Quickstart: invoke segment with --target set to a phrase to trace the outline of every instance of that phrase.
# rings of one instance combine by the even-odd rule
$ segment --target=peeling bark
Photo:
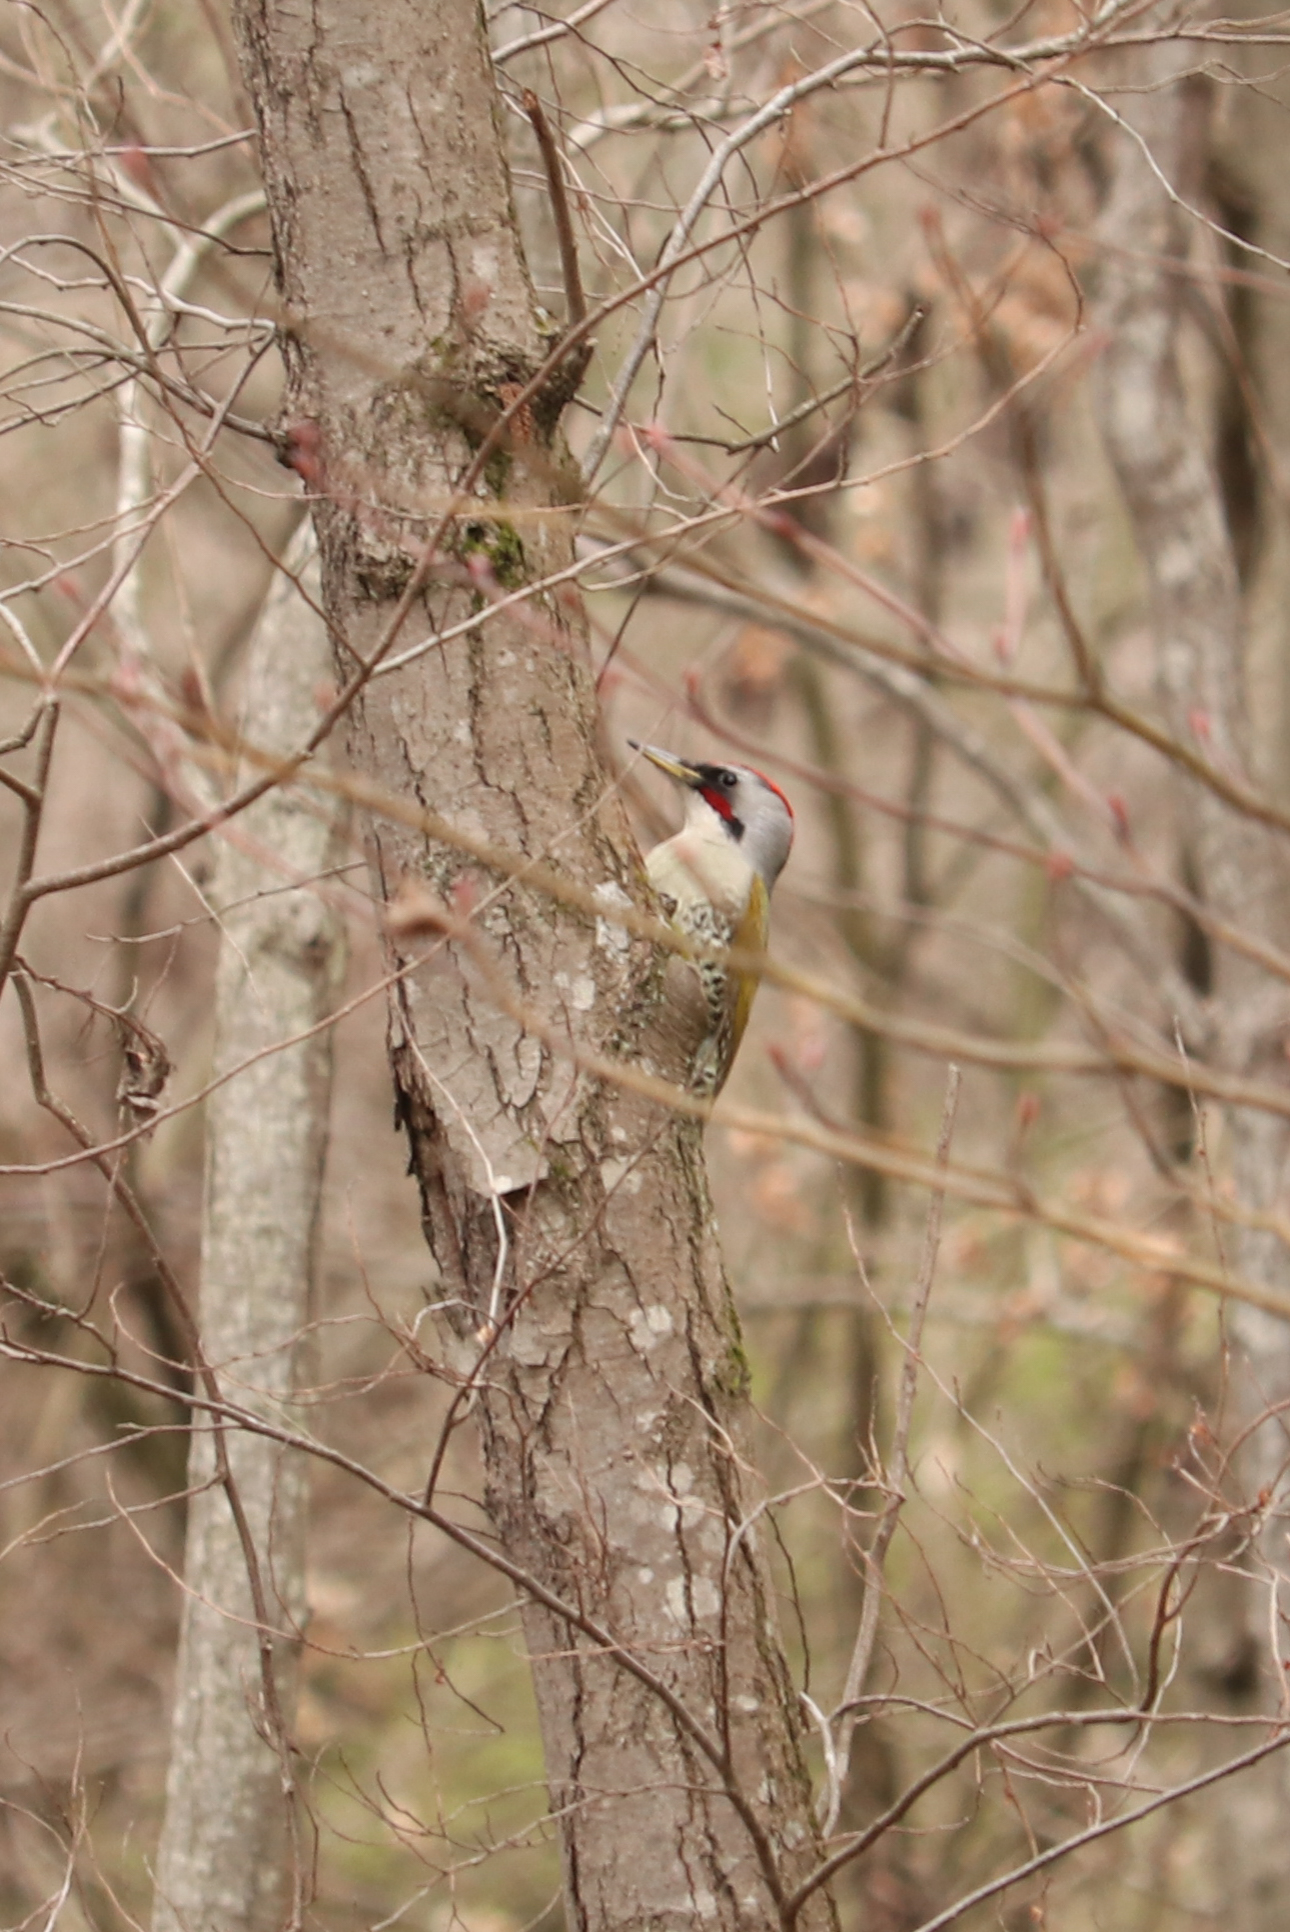
[[[485,876],[454,851],[394,825],[372,826],[373,869],[387,899],[409,880],[472,915],[477,954],[445,940],[391,942],[404,976],[391,1009],[391,1060],[432,1248],[457,1315],[457,1359],[478,1372],[489,1512],[509,1557],[602,1626],[661,1682],[663,1695],[546,1608],[526,1619],[554,1809],[560,1818],[570,1927],[766,1927],[816,1851],[797,1712],[756,1537],[741,1439],[746,1375],[693,1127],[585,1075],[551,1040],[680,1073],[692,1042],[668,1022],[676,971],[609,923],[555,907],[518,880]],[[476,612],[496,588],[540,581],[572,561],[569,465],[556,431],[569,371],[538,390],[456,504],[484,434],[547,360],[554,339],[535,306],[518,239],[483,22],[474,0],[322,2],[307,16],[245,0],[238,13],[274,222],[296,443],[312,452],[328,614],[346,646],[340,674],[388,646],[393,656]],[[350,755],[363,772],[512,851],[549,858],[611,907],[643,892],[629,829],[597,756],[594,694],[579,607],[550,589],[367,683],[350,717]],[[813,1895],[798,1922],[831,1924],[828,1901]],[[412,599],[408,620],[389,642],[400,599]],[[514,1016],[517,1001],[542,1021],[526,1029]]]

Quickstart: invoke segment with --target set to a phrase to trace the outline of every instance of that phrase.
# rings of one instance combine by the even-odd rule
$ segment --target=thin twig
[[[900,356],[928,312],[923,305],[915,304],[894,336],[878,354],[857,370],[853,370],[819,395],[813,395],[760,432],[738,441],[731,441],[699,434],[678,434],[675,440],[682,444],[715,447],[732,456],[752,453],[774,442],[783,434],[841,397],[849,394],[854,397],[856,408],[863,399],[858,392]]]
[[[60,706],[55,698],[45,697],[38,708],[34,732],[36,747],[36,772],[22,797],[23,824],[10,902],[0,927],[0,993],[7,982],[32,900],[28,890],[32,876],[47,790],[51,759]]]
[[[94,1161],[111,1193],[139,1235],[173,1309],[189,1351],[190,1365],[206,1398],[204,1405],[195,1394],[189,1397],[189,1407],[206,1407],[212,1415],[212,1443],[216,1478],[225,1493],[244,1562],[257,1635],[263,1715],[270,1743],[279,1762],[290,1849],[295,1870],[300,1853],[294,1796],[296,1788],[293,1748],[279,1692],[274,1647],[275,1626],[271,1622],[260,1556],[227,1451],[226,1425],[218,1416],[224,1392],[204,1350],[198,1325],[178,1280],[135,1193],[117,1163],[93,1148],[91,1133],[48,1087],[38,1018],[30,984],[24,972],[15,972],[13,982],[22,1015],[30,1080],[36,1103],[55,1117]],[[123,1373],[115,1361],[104,1370],[113,1376]]]
[[[563,170],[553,134],[537,95],[529,88],[522,93],[522,103],[534,129],[545,170],[559,246],[566,300],[567,324],[570,328],[580,325],[586,317],[586,304]]]
[[[398,1490],[378,1474],[342,1451],[231,1402],[196,1393],[192,1404],[218,1425],[238,1427],[315,1458],[349,1475],[387,1501],[437,1528],[449,1539],[504,1576],[567,1625],[581,1633],[660,1701],[721,1777],[725,1794],[747,1826],[751,1809],[738,1784],[731,1788],[731,1767],[720,1744],[663,1679],[597,1621],[547,1588],[541,1580],[489,1541],[417,1497]],[[1142,1725],[1145,1713],[1136,1709],[1052,1711],[970,1728],[970,1734],[922,1775],[873,1823],[818,1865],[780,1904],[781,1924],[792,1928],[810,1897],[908,1813],[917,1800],[984,1744],[1047,1728],[1086,1728],[1118,1723]],[[1146,1803],[1115,1818],[1102,1819],[958,1901],[918,1928],[918,1932],[938,1932],[969,1908],[1098,1838],[1125,1828],[1156,1811],[1243,1770],[1290,1743],[1290,1731],[1277,1726],[1275,1735],[1243,1754],[1188,1781],[1153,1794]],[[141,1391],[173,1398],[173,1391],[152,1378],[118,1365],[87,1362],[0,1336],[0,1357],[119,1381]],[[1211,1712],[1152,1713],[1152,1723],[1221,1724],[1231,1728],[1265,1727],[1269,1720],[1261,1713],[1216,1719]],[[950,1722],[962,1721],[939,1707],[931,1714]],[[916,1700],[893,1700],[924,1710]]]
[[[938,1932],[975,1905],[1101,1837],[1131,1825],[1155,1811],[1241,1771],[1290,1744],[1290,1730],[1278,1728],[1275,1735],[1249,1751],[1186,1782],[1156,1793],[1144,1804],[1117,1817],[1100,1820],[1088,1828],[1050,1846],[1031,1860],[972,1892],[918,1927],[916,1932]],[[785,1919],[791,1925],[809,1898],[909,1812],[918,1798],[984,1744],[1002,1736],[1040,1727],[1044,1722],[1083,1727],[1092,1723],[1140,1720],[1140,1714],[1077,1711],[979,1729],[913,1783],[897,1802],[848,1844],[821,1863],[787,1900]],[[1208,1712],[1195,1721],[1212,1724],[1213,1718]],[[1268,1720],[1261,1715],[1255,1721],[1266,1725]]]
[[[471,924],[436,905],[433,925],[469,948],[494,1000],[511,1018],[585,1073],[648,1098],[674,1113],[806,1147],[919,1187],[942,1186],[958,1199],[1037,1222],[1071,1238],[1110,1251],[1136,1267],[1159,1271],[1282,1316],[1290,1315],[1290,1297],[1185,1253],[1168,1241],[1055,1202],[1018,1199],[1014,1178],[992,1169],[951,1165],[939,1171],[930,1157],[893,1146],[879,1136],[839,1131],[804,1119],[738,1106],[722,1098],[716,1105],[624,1059],[581,1049],[563,1028],[519,999],[487,957],[479,954]],[[180,1114],[244,1071],[241,1065],[217,1077],[183,1101],[152,1116],[147,1128],[135,1128],[94,1148],[40,1162],[0,1163],[0,1176],[49,1174],[113,1152],[172,1116]],[[679,949],[676,931],[629,906],[609,912],[592,898],[597,912],[669,949]],[[772,970],[764,956],[731,947],[713,953],[787,984],[808,985],[806,978]],[[1227,1203],[1223,1213],[1235,1223],[1282,1232],[1278,1217],[1249,1210]],[[251,1055],[246,1064],[307,1037],[308,1031]],[[564,902],[579,890],[566,880],[553,895]],[[1254,1089],[1246,1104],[1265,1104]],[[370,987],[353,1004],[372,996]],[[412,960],[391,977],[418,964]]]
[[[226,1428],[235,1427],[297,1450],[350,1474],[389,1502],[441,1531],[447,1538],[507,1578],[560,1621],[589,1639],[595,1650],[621,1668],[655,1696],[710,1765],[720,1781],[721,1790],[749,1834],[769,1890],[785,1925],[791,1923],[774,1843],[747,1795],[723,1744],[666,1681],[614,1635],[609,1628],[545,1585],[540,1578],[501,1548],[418,1497],[399,1490],[363,1464],[320,1441],[276,1424],[265,1416],[209,1393],[194,1393],[191,1406],[210,1417],[218,1441]],[[89,1363],[24,1344],[0,1333],[0,1358],[72,1370],[82,1374],[118,1380],[139,1390],[173,1396],[163,1383],[115,1364]]]
[[[921,1339],[939,1250],[949,1153],[961,1084],[961,1070],[952,1062],[948,1069],[941,1124],[935,1154],[937,1176],[928,1208],[921,1265],[911,1304],[886,1484],[887,1498],[869,1550],[865,1554],[865,1586],[862,1614],[840,1704],[840,1728],[826,1788],[822,1831],[826,1837],[834,1830],[849,1768],[853,1737],[859,1714],[854,1707],[863,1690],[876,1640],[885,1561],[905,1498],[909,1470],[908,1447],[919,1371]],[[863,1279],[863,1266],[848,1215],[848,1234]]]
[[[710,958],[756,973],[759,978],[815,1002],[854,1025],[883,1031],[899,1044],[930,1055],[1010,1071],[1041,1071],[1090,1076],[1133,1073],[1182,1090],[1290,1118],[1290,1094],[1270,1082],[1249,1081],[1198,1061],[1184,1067],[1174,1058],[1107,1032],[1105,1050],[1064,1043],[1043,1047],[988,1038],[886,1012],[857,994],[749,949],[702,946],[677,936],[676,930],[644,909],[626,905],[609,914],[594,892],[542,860],[496,844],[433,812],[354,775],[312,766],[302,771],[297,760],[237,739],[208,714],[169,707],[196,741],[205,736],[212,748],[191,753],[227,770],[234,755],[266,772],[255,788],[258,795],[276,783],[304,783],[424,835],[471,858],[497,874],[535,889],[562,905],[598,918],[608,916],[629,933],[692,958]],[[31,881],[24,896],[30,900],[90,884],[172,851],[233,815],[234,800],[179,830],[110,860]],[[1266,945],[1242,944],[1234,927],[1211,920],[1207,929],[1279,978],[1290,980],[1290,960]],[[1151,888],[1148,896],[1189,909],[1185,896]],[[1106,879],[1107,890],[1128,890],[1134,882]],[[0,1173],[35,1172],[37,1168],[0,1168]],[[239,812],[247,802],[249,787],[235,801]]]

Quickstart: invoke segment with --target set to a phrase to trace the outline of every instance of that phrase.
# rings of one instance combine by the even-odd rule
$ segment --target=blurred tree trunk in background
[[[687,1045],[660,1025],[679,973],[619,929],[479,867],[418,830],[376,823],[373,856],[384,897],[405,896],[391,936],[403,972],[392,1004],[392,1065],[444,1301],[456,1314],[458,1368],[479,1392],[489,1511],[506,1559],[607,1637],[532,1603],[526,1617],[571,1927],[764,1927],[814,1850],[797,1706],[748,1514],[741,1440],[747,1374],[715,1238],[696,1127],[579,1069],[580,1051],[619,1052],[676,1075]],[[556,429],[580,366],[567,359],[530,393],[488,452],[481,445],[551,352],[521,254],[482,14],[475,0],[320,6],[307,15],[244,0],[238,20],[260,128],[281,285],[294,460],[315,487],[326,602],[341,647],[339,675],[375,665],[351,711],[351,757],[380,785],[505,849],[547,859],[610,912],[638,886],[632,838],[597,754],[595,698],[579,608],[554,593],[474,629],[481,604],[570,563],[576,487]],[[431,902],[477,914],[469,953],[415,912]],[[817,1892],[799,1922],[827,1925],[831,1909]]]
[[[1244,525],[1243,580],[1247,589],[1249,630],[1248,669],[1253,756],[1262,783],[1283,803],[1290,797],[1290,768],[1284,750],[1290,725],[1290,391],[1284,375],[1290,363],[1290,308],[1276,284],[1277,270],[1248,251],[1227,246],[1227,266],[1244,274],[1229,293],[1232,334],[1230,353],[1239,361],[1230,385],[1232,419],[1228,431],[1238,479],[1238,526]],[[1257,77],[1257,85],[1226,90],[1215,104],[1213,189],[1218,219],[1227,230],[1283,261],[1290,256],[1290,203],[1285,174],[1284,120],[1290,91],[1283,69],[1252,48],[1239,58],[1238,70]],[[1267,19],[1264,9],[1247,3],[1235,12],[1253,27]]]
[[[335,828],[317,804],[281,787],[250,808],[220,846],[210,892],[222,931],[216,986],[214,1075],[264,1055],[208,1099],[200,1314],[203,1351],[227,1399],[288,1425],[307,1340],[331,1078],[332,1029],[283,1045],[325,1019],[334,1001],[342,954],[340,921],[310,884],[329,864]],[[223,1431],[223,1446],[244,1519],[238,1526],[217,1471],[215,1435],[198,1414],[192,1434],[184,1603],[164,1825],[157,1860],[153,1932],[263,1932],[281,1922],[293,1816],[286,1734],[294,1699],[295,1637],[303,1622],[306,1469],[275,1443],[241,1429]],[[255,632],[243,709],[252,738],[263,749],[292,748],[309,735],[330,656],[325,626],[288,576],[277,577]],[[317,596],[317,571],[307,525],[287,561]],[[245,1540],[254,1545],[254,1586]],[[266,1709],[266,1671],[275,1681]]]
[[[1269,11],[963,6],[936,22],[900,9],[383,0],[198,8],[88,5],[0,12],[0,208],[0,861],[0,1449],[0,1922],[230,1932],[362,1927],[827,1932],[897,1932],[944,1924],[1279,1929],[1290,1888],[1288,1650],[1290,1166],[1290,483],[1286,23]],[[763,766],[792,793],[799,832],[748,1041],[702,1139],[682,1074],[706,1019],[693,967],[663,945],[630,827],[675,824],[614,753],[635,738]],[[368,854],[334,851],[337,798],[362,819]],[[301,1630],[307,1479],[310,1625]]]
[[[1213,464],[1192,416],[1179,365],[1179,332],[1187,301],[1188,278],[1170,265],[1185,253],[1192,225],[1133,139],[1121,137],[1102,232],[1106,249],[1098,320],[1107,333],[1098,395],[1104,432],[1148,582],[1159,695],[1169,724],[1181,743],[1197,745],[1224,771],[1249,774],[1252,764],[1245,621],[1236,559]],[[1285,1407],[1290,1398],[1290,1324],[1236,1300],[1227,1313],[1230,1353],[1229,1439],[1236,1447],[1243,1500],[1263,1512],[1249,1526],[1264,1569],[1236,1599],[1213,1673],[1237,1711],[1285,1709],[1278,1661],[1287,1654],[1285,1617],[1290,1605]],[[1290,890],[1284,838],[1230,809],[1209,790],[1177,777],[1179,833],[1194,866],[1198,895],[1212,910],[1245,932],[1284,948],[1290,932]],[[1280,1753],[1223,1791],[1228,1880],[1240,1932],[1270,1932],[1284,1925],[1290,1874],[1287,1761]],[[1207,82],[1177,78],[1190,62],[1186,48],[1161,46],[1135,63],[1135,88],[1149,78],[1157,87],[1126,98],[1124,113],[1168,181],[1192,205],[1203,196],[1212,102]],[[1235,1074],[1282,1083],[1290,1005],[1285,984],[1242,953],[1222,948],[1212,1007],[1212,1039],[1192,1043]],[[1248,1210],[1272,1214],[1283,1201],[1290,1137],[1285,1120],[1244,1108],[1229,1112],[1232,1175],[1238,1197]],[[1233,1261],[1245,1277],[1284,1294],[1290,1287],[1290,1254],[1275,1232],[1246,1227],[1232,1241]]]

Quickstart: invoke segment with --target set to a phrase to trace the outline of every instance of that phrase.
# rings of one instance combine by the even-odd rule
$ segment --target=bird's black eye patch
[[[719,793],[731,793],[738,787],[740,773],[736,770],[711,763],[696,765],[695,769],[700,781],[698,790]]]

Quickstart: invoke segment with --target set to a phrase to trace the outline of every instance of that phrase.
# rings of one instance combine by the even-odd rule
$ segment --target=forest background
[[[490,7],[486,29],[462,0],[314,14],[314,48],[252,5],[15,5],[0,26],[0,265],[4,903],[0,913],[0,1442],[0,1907],[12,1927],[528,1927],[831,1922],[855,1928],[1280,1926],[1290,1870],[1285,1404],[1290,1398],[1290,893],[1290,654],[1288,17],[1146,4],[851,4]],[[792,797],[798,826],[750,1035],[707,1127],[645,1011],[683,979],[631,852],[674,829],[678,807],[627,749],[637,739],[764,767]],[[699,1438],[627,1481],[638,1382],[648,1372]],[[584,1378],[558,1445],[547,1422],[573,1355]],[[666,1589],[649,1553],[661,1533],[681,1554]],[[413,124],[425,166],[414,183],[398,145]],[[596,1107],[621,1110],[582,1167]]]

